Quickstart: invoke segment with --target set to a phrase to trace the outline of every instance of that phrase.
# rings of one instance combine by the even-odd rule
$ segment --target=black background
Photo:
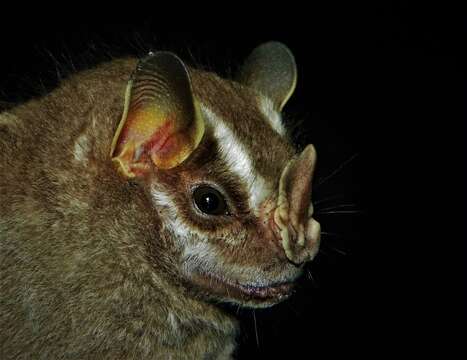
[[[237,312],[243,324],[237,356],[242,359],[267,357],[310,358],[318,351],[330,356],[337,353],[380,356],[390,353],[407,355],[433,349],[442,335],[452,330],[446,321],[456,320],[462,315],[452,313],[436,299],[453,297],[446,287],[453,279],[441,276],[441,259],[457,258],[449,232],[454,228],[454,215],[444,223],[443,212],[456,212],[451,208],[437,208],[437,202],[463,177],[457,157],[462,152],[458,118],[454,115],[460,108],[462,74],[459,60],[455,55],[460,45],[450,31],[456,12],[421,6],[404,6],[394,2],[370,7],[336,4],[314,6],[305,19],[297,18],[301,30],[291,30],[283,23],[260,26],[261,30],[216,26],[204,31],[173,32],[169,26],[161,26],[160,18],[128,22],[118,21],[31,21],[4,23],[0,37],[3,49],[0,76],[0,100],[5,108],[51,89],[71,71],[82,69],[115,56],[130,55],[142,56],[150,50],[168,49],[177,53],[190,64],[196,64],[229,77],[254,47],[264,41],[275,40],[284,42],[295,53],[299,74],[297,90],[285,109],[287,124],[292,127],[298,144],[315,143],[319,158],[316,185],[340,168],[338,172],[315,188],[314,201],[329,199],[317,205],[317,217],[324,230],[322,251],[308,268],[294,298],[272,309],[252,311],[243,309]],[[320,214],[330,208],[353,203],[356,213]],[[459,245],[461,236],[456,232],[454,238]],[[438,182],[440,175],[450,183]]]

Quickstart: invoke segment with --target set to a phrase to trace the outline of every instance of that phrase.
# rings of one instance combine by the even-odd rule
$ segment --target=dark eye
[[[193,198],[196,205],[199,210],[204,213],[210,215],[226,215],[228,212],[226,203],[224,198],[221,193],[217,190],[209,186],[200,186],[194,190],[193,194]]]

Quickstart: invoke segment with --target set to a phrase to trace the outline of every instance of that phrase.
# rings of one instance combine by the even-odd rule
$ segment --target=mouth
[[[246,284],[231,280],[222,278],[213,274],[198,274],[191,280],[195,285],[203,290],[210,297],[220,298],[225,301],[241,303],[243,305],[247,305],[261,307],[270,306],[285,300],[291,296],[295,285],[294,281],[277,282],[263,285],[250,284]]]

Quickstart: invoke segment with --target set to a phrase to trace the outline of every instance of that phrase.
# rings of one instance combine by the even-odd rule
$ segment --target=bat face
[[[301,273],[301,267],[291,262],[284,251],[280,231],[274,217],[278,208],[278,191],[281,169],[291,152],[289,145],[279,136],[271,131],[266,131],[274,143],[274,151],[266,158],[268,166],[263,168],[264,176],[253,165],[264,153],[265,147],[256,141],[249,145],[258,156],[254,157],[242,152],[246,146],[236,138],[226,139],[233,134],[216,137],[219,130],[208,128],[208,134],[191,159],[176,172],[155,174],[151,189],[151,195],[156,207],[163,212],[168,234],[175,241],[174,246],[179,249],[179,257],[176,266],[182,278],[198,292],[210,298],[254,306],[271,305],[288,297],[293,287],[293,283]],[[315,254],[318,246],[317,239],[309,239],[310,258]],[[226,141],[230,142],[230,148],[225,148]]]
[[[312,259],[318,250],[320,229],[318,223],[312,218],[311,183],[316,160],[315,149],[310,145],[300,154],[296,154],[286,135],[281,118],[280,109],[291,90],[283,84],[288,81],[293,88],[295,79],[278,79],[280,87],[273,96],[267,96],[268,91],[255,88],[255,79],[251,83],[225,80],[210,73],[194,70],[180,70],[189,83],[176,87],[188,89],[189,96],[171,99],[170,78],[161,86],[161,76],[155,76],[154,85],[148,80],[151,69],[147,69],[143,76],[137,73],[133,78],[135,89],[127,100],[127,110],[114,140],[112,154],[123,175],[141,180],[151,201],[163,220],[161,235],[175,250],[171,260],[172,272],[185,286],[201,297],[251,306],[269,306],[285,299],[291,294],[295,280],[300,276],[303,263]],[[151,106],[156,109],[152,114],[146,110]],[[157,64],[157,59],[150,59],[147,63]],[[162,96],[168,106],[160,105]],[[166,153],[164,144],[170,144]],[[159,90],[161,95],[151,95]]]

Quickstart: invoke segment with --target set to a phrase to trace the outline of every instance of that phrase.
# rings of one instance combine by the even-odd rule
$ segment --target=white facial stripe
[[[202,106],[205,118],[214,130],[214,135],[218,142],[221,156],[226,163],[233,172],[238,175],[240,179],[246,183],[249,194],[249,204],[251,209],[257,209],[261,203],[265,200],[270,191],[265,180],[254,168],[250,157],[246,149],[229,127],[223,122],[221,118],[214,114],[211,110],[204,106]]]
[[[282,120],[281,114],[274,109],[273,102],[267,97],[262,96],[260,99],[260,108],[261,110],[268,120],[271,126],[279,135],[284,136],[285,134],[285,129],[283,125]]]
[[[243,145],[239,142],[234,134],[224,123],[224,122],[207,108],[203,106],[203,109],[206,115],[206,119],[210,123],[214,130],[214,135],[217,140],[223,158],[232,171],[234,171],[240,178],[245,180],[250,187],[254,180],[254,170],[250,159]]]
[[[182,252],[182,257],[183,271],[189,275],[196,269],[203,269],[207,272],[211,272],[218,271],[219,262],[217,258],[217,253],[211,245],[205,241],[205,234],[198,234],[196,230],[191,228],[180,219],[177,215],[176,207],[169,194],[159,189],[152,188],[151,193],[155,203],[159,208],[163,208],[167,216],[163,226],[176,238]],[[191,239],[195,239],[194,243]]]
[[[195,229],[192,229],[183,222],[177,215],[175,205],[169,194],[161,189],[152,188],[151,192],[155,205],[159,208],[166,212],[166,218],[164,224],[165,228],[176,238],[182,252],[182,271],[189,276],[194,272],[201,269],[207,273],[222,273],[222,266],[219,260],[219,256],[215,248],[206,241],[205,234],[198,234]]]
[[[259,175],[254,178],[253,184],[250,188],[250,207],[255,210],[258,210],[260,206],[266,199],[270,195],[271,191],[271,187],[265,180],[262,176]]]
[[[178,218],[177,213],[176,207],[169,194],[159,189],[153,187],[151,190],[151,194],[154,201],[157,207],[162,208],[166,211],[169,218],[165,224],[168,226],[170,231],[175,235],[182,241],[187,238],[192,230],[186,225]]]
[[[196,233],[196,230],[191,228],[178,217],[176,207],[169,194],[161,189],[152,188],[151,192],[154,202],[157,207],[166,211],[167,217],[164,224],[167,228],[178,240],[183,252],[182,257],[184,259],[191,258],[202,259],[206,262],[215,264],[215,253],[210,245],[202,240],[192,244],[189,240],[194,236],[203,239],[205,235]]]

